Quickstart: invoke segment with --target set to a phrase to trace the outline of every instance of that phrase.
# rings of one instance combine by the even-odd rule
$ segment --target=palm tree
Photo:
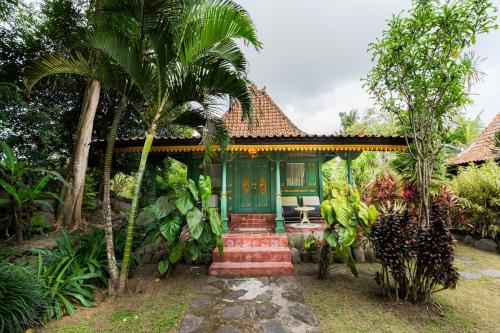
[[[341,121],[341,133],[343,134],[347,134],[350,128],[356,124],[358,123],[359,119],[358,111],[357,109],[353,109],[348,112],[340,112],[339,114]]]
[[[148,156],[158,127],[176,123],[194,126],[204,125],[202,141],[207,147],[217,143],[223,146],[228,144],[228,134],[218,117],[214,116],[218,111],[221,98],[229,97],[240,102],[245,117],[251,117],[253,105],[253,93],[250,82],[246,78],[247,62],[236,40],[240,39],[260,50],[261,44],[257,37],[255,27],[248,14],[242,7],[229,0],[166,1],[146,0],[142,1],[128,0],[110,0],[103,8],[120,16],[119,22],[131,29],[136,29],[138,34],[122,33],[123,29],[112,28],[96,32],[89,36],[88,44],[110,58],[117,67],[113,76],[106,68],[94,69],[82,56],[67,60],[53,58],[40,64],[37,72],[39,76],[64,72],[71,72],[86,75],[90,72],[111,86],[116,86],[117,91],[127,98],[128,105],[138,111],[147,126],[142,153],[135,183],[131,209],[128,216],[127,235],[120,276],[119,289],[122,293],[126,289],[129,263],[140,190]],[[123,86],[123,76],[127,77],[130,83],[126,91]]]
[[[477,137],[481,132],[484,126],[483,125],[480,118],[481,113],[473,118],[468,118],[461,114],[458,115],[454,121],[456,126],[452,132],[452,136],[453,144],[461,149],[464,149],[470,145]]]

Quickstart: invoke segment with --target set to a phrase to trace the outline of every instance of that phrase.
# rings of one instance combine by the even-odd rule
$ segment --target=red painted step
[[[291,261],[291,253],[289,247],[260,247],[248,248],[230,247],[224,249],[222,258],[220,257],[217,249],[214,250],[213,257],[213,261],[218,262],[226,261],[227,262],[282,262]]]
[[[225,248],[232,247],[244,247],[248,248],[253,247],[288,247],[288,237],[285,235],[280,235],[268,232],[270,233],[233,233],[222,236]]]
[[[219,254],[217,248],[213,253],[213,261],[209,269],[209,275],[226,276],[260,276],[289,275],[293,274],[294,270],[291,261],[291,254],[288,244],[288,237],[284,235],[275,234],[271,232],[241,232],[239,233],[232,233],[223,235],[224,249],[222,258]]]
[[[289,275],[293,275],[294,269],[292,263],[288,261],[289,262],[213,262],[209,269],[209,274],[216,276],[268,276]]]

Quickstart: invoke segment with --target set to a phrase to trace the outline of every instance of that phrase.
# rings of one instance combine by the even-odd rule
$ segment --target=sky
[[[306,132],[318,134],[330,134],[339,129],[340,121],[339,112],[355,109],[362,111],[374,105],[362,85],[361,78],[365,77],[372,67],[370,55],[367,51],[368,44],[378,38],[387,26],[387,19],[405,9],[411,8],[410,0],[248,0],[237,0],[250,14],[257,28],[258,34],[265,47],[258,53],[250,48],[244,49],[249,61],[249,77],[261,88],[265,86],[268,93],[296,125]],[[486,35],[479,36],[474,47],[475,54],[483,59],[480,68],[485,74],[483,80],[472,89],[474,105],[467,107],[467,116],[471,117],[481,113],[482,122],[487,125],[500,110],[500,30],[496,30]],[[500,8],[500,0],[493,0],[496,6]]]

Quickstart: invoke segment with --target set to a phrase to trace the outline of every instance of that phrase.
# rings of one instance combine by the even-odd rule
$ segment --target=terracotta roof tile
[[[466,164],[471,162],[475,162],[484,161],[490,158],[498,159],[500,156],[494,153],[492,149],[495,145],[495,133],[500,131],[500,113],[498,113],[489,125],[483,130],[472,144],[464,151],[450,160],[452,164]]]
[[[264,88],[259,90],[255,85],[253,85],[255,93],[254,102],[254,107],[252,125],[250,126],[247,118],[242,122],[242,109],[239,103],[232,104],[229,110],[224,114],[222,118],[228,129],[232,137],[262,137],[285,136],[302,136],[307,135],[291,122],[291,121],[283,112],[267,93]]]

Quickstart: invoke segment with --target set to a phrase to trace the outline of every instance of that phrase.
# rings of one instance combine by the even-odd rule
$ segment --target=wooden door
[[[270,172],[269,161],[261,159],[250,159],[246,160],[235,160],[234,178],[235,200],[233,203],[234,213],[271,213],[271,199]]]

